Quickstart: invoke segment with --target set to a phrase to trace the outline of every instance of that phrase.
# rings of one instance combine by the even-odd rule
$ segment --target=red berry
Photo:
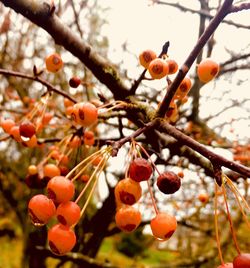
[[[158,213],[155,218],[152,219],[150,223],[150,226],[153,234],[156,238],[163,239],[167,239],[171,237],[175,231],[177,227],[177,222],[175,217],[165,213]]]
[[[30,138],[36,133],[36,129],[33,123],[32,123],[28,121],[21,123],[19,127],[19,131],[21,136],[26,138]]]
[[[234,258],[233,263],[233,268],[250,268],[250,253],[243,253],[241,254],[240,254]]]
[[[58,206],[56,212],[57,218],[60,223],[64,225],[71,226],[75,224],[79,221],[81,209],[80,208],[76,203],[72,201],[67,201],[69,202],[62,203]]]
[[[61,224],[57,224],[51,228],[48,232],[48,242],[52,252],[56,254],[57,255],[63,255],[71,251],[72,249],[75,245],[76,241],[76,237],[74,231],[72,230],[67,226]]]
[[[131,206],[124,206],[117,211],[115,217],[116,224],[118,228],[125,232],[131,232],[135,230],[141,222],[141,214],[138,210]]]
[[[54,216],[56,212],[56,208],[53,201],[46,196],[42,194],[39,194],[32,197],[29,202],[28,207],[29,214],[31,219],[35,226],[36,225],[42,225],[46,224],[49,220],[50,218]]]
[[[152,173],[152,168],[150,164],[146,159],[142,158],[135,158],[131,163],[129,169],[129,175],[131,179],[137,182],[140,182],[149,179]]]
[[[75,192],[75,188],[73,182],[66,178],[67,177],[60,176],[56,176],[51,179],[50,180],[47,185],[47,189],[49,197],[55,201],[57,203],[61,203],[69,201],[73,197]]]
[[[166,194],[172,194],[179,190],[179,189],[181,185],[181,180],[175,173],[170,171],[167,171],[163,173],[157,178],[157,185],[160,191]]]
[[[77,88],[81,83],[81,79],[79,77],[73,76],[75,77],[70,78],[69,83],[70,87],[75,88]]]
[[[118,204],[121,203],[128,205],[132,205],[137,202],[140,198],[142,194],[142,190],[140,184],[137,182],[129,178],[125,178],[125,179],[119,181],[116,186],[115,189],[115,197]]]

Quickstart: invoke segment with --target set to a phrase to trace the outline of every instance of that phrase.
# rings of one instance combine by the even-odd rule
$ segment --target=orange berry
[[[192,86],[192,83],[189,77],[184,77],[184,78],[177,89],[177,90],[175,94],[174,99],[178,99],[180,100],[184,98],[188,93]]]
[[[47,185],[47,189],[49,197],[52,199],[57,203],[61,203],[65,202],[70,201],[72,197],[73,197],[75,192],[75,188],[73,182],[65,177],[63,176],[56,176],[49,180],[49,181]]]
[[[97,122],[98,116],[98,110],[93,104],[89,103],[85,103],[81,102],[83,103],[78,103],[73,106],[73,110],[71,114],[71,116],[75,122],[85,127],[87,127]]]
[[[199,201],[203,203],[207,203],[209,199],[209,195],[206,193],[200,193],[198,196]]]
[[[153,234],[156,238],[165,240],[170,238],[173,234],[175,231],[177,227],[177,222],[175,217],[165,213],[158,213],[155,218],[152,219],[150,223],[150,226]]]
[[[55,224],[48,232],[48,242],[51,250],[54,254],[59,255],[63,255],[71,251],[72,249],[75,245],[76,241],[76,237],[74,231],[72,230],[67,226],[60,224]]]
[[[59,163],[63,165],[68,165],[69,161],[69,157],[67,155],[61,154],[59,157]]]
[[[178,70],[178,65],[176,61],[172,59],[167,59],[165,60],[168,65],[169,70],[168,73],[170,75],[176,73]]]
[[[216,77],[219,72],[220,66],[219,68],[219,64],[213,60],[209,58],[206,58],[201,61],[199,65],[198,63],[197,71],[198,77],[202,82],[206,83],[210,81],[215,77]]]
[[[0,124],[0,125],[3,129],[5,132],[9,134],[12,127],[15,126],[15,123],[13,119],[8,118],[6,119],[2,118]]]
[[[95,139],[93,131],[87,131],[87,129],[84,133],[84,144],[87,145],[91,146],[94,145],[95,141]]]
[[[168,63],[167,65],[166,61],[160,58],[157,58],[153,60],[149,63],[148,70],[150,74],[153,79],[160,79],[164,77],[168,74],[169,70]]]
[[[97,156],[91,161],[93,166],[98,166],[98,164],[102,161],[103,157],[100,155]]]
[[[118,204],[122,203],[128,205],[132,205],[136,203],[140,198],[142,194],[142,189],[139,183],[129,178],[125,178],[125,179],[120,180],[115,187],[115,197]]]
[[[157,56],[155,52],[151,50],[147,49],[149,50],[144,50],[144,51],[140,53],[139,57],[139,61],[142,66],[147,69],[151,61],[155,59]]]
[[[74,105],[74,102],[73,102],[67,98],[64,98],[64,105],[66,108]]]
[[[141,214],[138,210],[131,206],[126,206],[122,207],[116,212],[115,217],[116,224],[118,228],[125,232],[131,232],[135,230],[139,225],[141,222]]]
[[[43,168],[43,171],[44,177],[52,178],[56,176],[59,176],[60,174],[60,169],[55,164],[49,163],[50,164],[46,164]]]
[[[38,144],[37,143],[37,139],[36,135],[33,135],[29,140],[25,141],[22,142],[23,145],[29,147],[29,148],[33,148],[37,146]]]
[[[63,66],[63,62],[59,54],[55,53],[53,53],[48,56],[47,56],[45,61],[46,67],[49,72],[55,73],[60,70]]]
[[[18,142],[22,142],[22,138],[21,138],[19,126],[15,126],[15,124],[10,130],[9,134]]]
[[[36,165],[30,165],[28,168],[28,174],[31,175],[36,175],[38,173],[38,169]]]
[[[76,203],[72,201],[68,201],[68,202],[61,203],[57,208],[56,213],[57,218],[60,223],[64,225],[71,226],[75,224],[79,221],[81,209],[80,208]]]
[[[42,225],[46,224],[49,220],[51,218],[55,215],[56,211],[56,208],[53,201],[46,196],[42,194],[39,194],[32,197],[29,202],[28,207],[29,214],[32,221],[35,225]]]
[[[84,175],[81,175],[80,179],[82,180],[80,181],[86,182],[90,179],[89,175],[85,174],[83,174]]]

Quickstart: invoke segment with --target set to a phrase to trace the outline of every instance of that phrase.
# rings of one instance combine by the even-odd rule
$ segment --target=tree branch
[[[124,99],[128,94],[128,89],[123,82],[116,70],[111,63],[102,57],[87,43],[79,37],[68,27],[62,23],[55,13],[51,13],[50,6],[47,2],[43,1],[23,0],[17,0],[13,1],[7,0],[0,0],[5,6],[9,7],[19,13],[49,33],[56,43],[57,44],[62,46],[80,60],[83,64],[87,66],[101,83],[107,86],[113,94],[116,99]]]
[[[162,117],[164,116],[175,93],[178,87],[190,68],[200,52],[211,36],[224,18],[228,13],[228,12],[231,7],[233,0],[225,0],[224,4],[223,4],[214,17],[210,22],[208,26],[197,42],[193,49],[182,66],[177,74],[176,78],[174,80],[170,85],[164,98],[159,107],[157,112],[157,116]]]

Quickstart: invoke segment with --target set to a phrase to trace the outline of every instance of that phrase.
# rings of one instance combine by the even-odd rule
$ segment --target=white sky
[[[184,13],[175,8],[161,5],[149,5],[149,0],[107,0],[102,2],[104,6],[109,7],[106,17],[108,24],[103,27],[103,34],[109,37],[110,52],[109,57],[112,61],[118,63],[123,61],[122,67],[127,70],[128,74],[131,78],[137,78],[142,71],[142,67],[138,66],[138,56],[141,51],[149,48],[155,50],[157,54],[161,51],[162,46],[166,41],[170,40],[169,56],[172,57],[181,65],[189,54],[197,40],[199,20],[199,16],[188,12]],[[246,98],[250,99],[250,70],[234,73],[230,76],[216,81],[216,84],[212,82],[201,90],[201,94],[207,97],[201,109],[201,116],[207,117],[212,110],[215,113],[221,109],[223,98],[227,103],[230,98],[237,100],[242,100]],[[221,24],[215,32],[216,43],[212,55],[215,60],[222,62],[228,59],[229,55],[226,49],[240,54],[243,49],[250,48],[250,30],[241,29],[225,24]],[[236,21],[241,24],[250,25],[250,11],[243,11],[238,13],[228,15],[225,19]],[[250,124],[243,120],[234,122],[236,129],[236,133],[242,133],[244,138],[249,138],[250,128]],[[227,120],[231,118],[236,118],[240,116],[250,116],[239,108],[224,114],[224,118],[218,118],[221,120]],[[193,9],[199,9],[198,1],[189,1],[183,0],[179,2],[184,4]],[[160,91],[166,83],[162,84],[158,81],[149,84],[158,87]],[[125,41],[127,43],[127,47],[131,54],[123,52],[122,47]],[[236,86],[239,78],[244,81],[240,86]],[[234,139],[234,134],[230,133],[222,133]],[[193,74],[195,70],[195,65],[193,65],[189,74]],[[225,90],[231,90],[230,96],[225,94]],[[217,3],[217,1],[210,1],[210,4]],[[216,102],[212,98],[219,98]],[[218,123],[215,120],[214,124]]]

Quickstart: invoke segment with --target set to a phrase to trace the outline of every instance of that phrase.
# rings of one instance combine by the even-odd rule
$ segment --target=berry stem
[[[145,149],[140,144],[136,142],[136,145],[140,147],[140,148],[148,158],[148,159],[151,163],[151,164],[157,172],[159,176],[161,174],[157,167],[151,159],[150,155],[149,155]]]
[[[235,193],[237,193],[237,195],[241,197],[242,201],[247,209],[250,211],[250,208],[246,200],[245,199],[234,184],[233,183],[226,175],[227,174],[223,174],[224,177],[227,182],[227,183],[232,187],[230,188],[235,190]]]
[[[149,182],[149,180],[147,180],[147,184],[150,195],[152,202],[156,215],[159,214],[159,213],[155,200],[153,192]]]
[[[229,209],[227,200],[227,196],[224,184],[223,183],[221,187],[222,189],[223,194],[226,210],[228,219],[230,224],[230,228],[232,236],[235,246],[236,249],[239,255],[241,254],[239,253],[241,253],[238,245],[236,236],[235,231],[233,227],[233,225]]]
[[[108,148],[103,148],[105,149],[102,149],[92,154],[86,158],[73,168],[66,176],[66,178],[68,178],[69,179],[72,174],[79,168],[84,165],[87,161],[91,161],[92,159],[98,155],[102,154],[108,150]]]
[[[214,205],[214,209],[215,217],[214,215],[215,228],[216,240],[218,251],[219,256],[221,264],[224,265],[224,262],[221,249],[219,233],[218,224],[218,186],[216,182],[215,184],[215,194]]]
[[[247,216],[241,203],[236,191],[235,190],[228,182],[228,185],[233,193],[236,199],[238,205],[245,221],[249,229],[250,229],[250,223]]]
[[[104,168],[106,163],[108,160],[110,156],[110,154],[106,154],[104,157],[97,166],[95,170],[92,174],[89,180],[86,185],[82,191],[79,195],[75,202],[76,203],[78,202],[86,190],[88,185],[89,185],[93,178],[95,178],[95,180],[93,184],[89,194],[81,211],[81,216],[83,215],[89,203],[95,189],[97,184],[98,179],[100,174]],[[95,176],[97,172],[98,172],[98,176]],[[102,167],[99,169],[100,165]]]

